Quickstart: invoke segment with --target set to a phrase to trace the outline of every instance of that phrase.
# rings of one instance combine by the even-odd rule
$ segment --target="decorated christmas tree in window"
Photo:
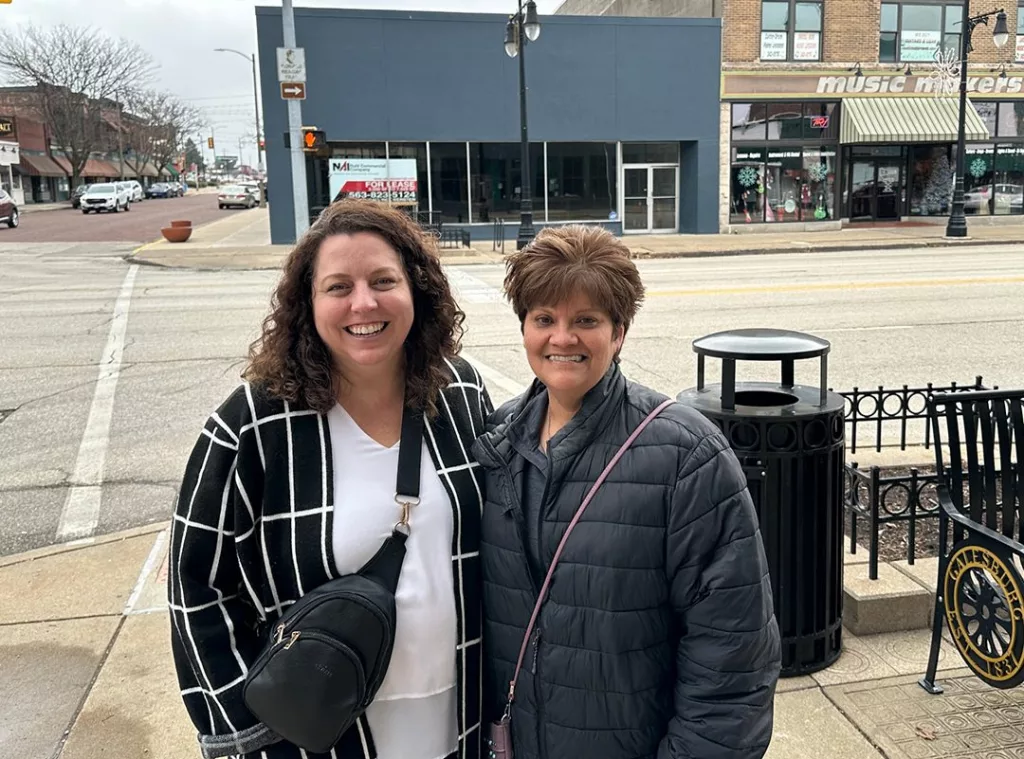
[[[923,201],[924,210],[930,214],[941,214],[948,213],[954,177],[952,168],[946,155],[941,155],[935,162],[928,182],[926,186]]]

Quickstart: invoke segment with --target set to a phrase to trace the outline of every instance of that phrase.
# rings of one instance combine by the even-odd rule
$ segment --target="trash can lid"
[[[718,358],[754,361],[768,361],[788,359],[803,359],[826,355],[830,350],[830,344],[827,340],[808,334],[794,331],[768,328],[752,328],[725,331],[712,334],[694,340],[692,344],[695,353]]]

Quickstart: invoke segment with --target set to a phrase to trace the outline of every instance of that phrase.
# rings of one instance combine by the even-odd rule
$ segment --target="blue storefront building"
[[[327,147],[306,157],[307,187],[311,217],[341,192],[385,186],[390,197],[422,216],[467,229],[473,239],[489,239],[499,218],[506,222],[506,239],[515,239],[519,219],[521,163],[518,62],[505,54],[503,43],[507,17],[500,15],[295,8],[296,42],[306,53],[307,83],[301,121],[326,133]],[[603,223],[617,233],[718,233],[719,155],[720,19],[541,16],[542,36],[526,48],[531,179],[536,227],[577,221]],[[280,8],[256,8],[266,146],[272,242],[294,242],[294,219],[286,102],[280,98],[275,51],[284,44]]]

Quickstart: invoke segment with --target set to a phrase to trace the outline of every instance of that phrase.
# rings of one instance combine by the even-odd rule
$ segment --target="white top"
[[[423,442],[419,504],[412,507],[406,553],[396,592],[396,633],[391,663],[380,689],[366,713],[379,759],[443,759],[457,750],[456,618],[451,555],[454,529],[452,506]],[[394,499],[400,444],[387,449],[366,435],[339,403],[328,414],[333,454],[335,515],[332,540],[335,564],[342,575],[356,572],[379,550],[401,515]]]

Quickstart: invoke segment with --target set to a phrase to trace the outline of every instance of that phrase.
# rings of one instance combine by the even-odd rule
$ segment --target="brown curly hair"
[[[454,358],[460,350],[465,314],[459,309],[442,268],[434,239],[422,231],[408,215],[386,204],[363,200],[345,199],[329,205],[298,242],[284,263],[283,273],[272,299],[270,314],[263,320],[261,336],[251,344],[243,379],[259,384],[272,395],[288,402],[299,402],[324,414],[334,406],[337,395],[331,355],[315,328],[312,301],[314,269],[322,242],[332,235],[366,232],[381,236],[400,256],[413,294],[414,322],[405,343],[406,373],[406,403],[432,417],[437,414],[436,396],[450,382],[445,360]]]

